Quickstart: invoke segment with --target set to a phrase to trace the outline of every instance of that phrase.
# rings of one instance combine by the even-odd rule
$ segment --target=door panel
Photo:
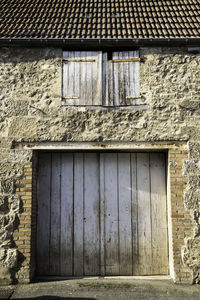
[[[74,178],[73,176],[74,183],[74,187],[73,210],[72,217],[74,214],[74,219],[72,224],[70,225],[73,229],[73,233],[74,235],[70,244],[74,253],[73,261],[74,267],[74,269],[70,275],[79,276],[84,274],[84,262],[83,255],[84,243],[83,245],[84,235],[83,213],[84,197],[83,191],[84,185],[84,162],[83,157],[85,156],[81,153],[77,153],[75,154],[74,155]]]
[[[38,197],[37,195],[38,203],[38,207],[37,230],[37,272],[41,275],[45,275],[49,273],[49,251],[50,229],[50,212],[51,202],[50,204],[51,198],[51,154],[43,154],[41,153],[39,157],[39,162],[38,160],[39,166],[38,179]]]
[[[151,234],[151,205],[150,188],[149,165],[149,153],[138,153],[137,156],[137,198],[138,220],[138,244],[137,263],[138,267],[136,273],[138,275],[151,274],[152,261]]]
[[[84,241],[83,239],[84,247],[84,275],[99,275],[100,260],[99,249],[99,189],[99,165],[98,154],[94,153],[91,154],[87,153],[84,156],[84,188],[83,192],[84,196],[84,209],[83,213]]]
[[[118,156],[118,188],[119,210],[119,251],[120,269],[119,274],[130,275],[132,272],[132,238],[131,215],[131,171],[130,166],[131,168],[130,159],[131,157],[129,153],[119,153]]]
[[[60,245],[60,275],[72,275],[73,257],[73,253],[71,243],[73,240],[73,194],[73,153],[68,154],[64,152],[61,156],[61,166],[60,189]]]
[[[100,154],[104,159],[100,168],[103,170],[103,176],[101,179],[104,184],[104,191],[103,189],[102,194],[104,201],[104,218],[104,223],[100,225],[102,229],[104,226],[104,237],[103,241],[104,253],[104,258],[103,258],[105,269],[105,275],[119,275],[119,239],[118,216],[119,209],[118,206],[118,187],[117,182],[118,184],[117,165],[117,154],[115,153]]]

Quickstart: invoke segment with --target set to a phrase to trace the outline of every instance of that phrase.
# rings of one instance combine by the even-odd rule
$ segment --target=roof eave
[[[94,39],[96,38],[88,39],[90,38],[80,39],[75,38],[73,39],[49,39],[31,38],[33,39],[23,38],[10,38],[12,39],[4,38],[0,38],[0,45],[9,46],[40,46],[69,47],[74,47],[83,45],[84,46],[116,47],[121,47],[132,46],[136,47],[141,46],[150,47],[154,46],[159,47],[167,47],[171,46],[175,47],[184,46],[200,46],[200,37],[198,38],[152,38],[122,39],[118,39],[114,38],[110,39]]]

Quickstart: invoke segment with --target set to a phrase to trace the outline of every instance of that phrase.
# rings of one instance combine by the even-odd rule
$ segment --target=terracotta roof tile
[[[200,38],[200,0],[194,0],[131,0],[33,0],[0,0],[0,38],[7,38],[11,39],[20,38],[61,38],[65,39],[70,38],[168,38]]]

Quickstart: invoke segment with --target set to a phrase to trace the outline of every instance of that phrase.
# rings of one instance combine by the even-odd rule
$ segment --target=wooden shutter
[[[104,54],[103,59],[104,72],[106,75],[103,82],[104,88],[103,87],[104,92],[103,99],[104,97],[103,105],[108,106],[120,106],[133,105],[140,104],[139,97],[139,62],[138,51],[124,51],[120,52],[112,52],[112,60],[107,60],[107,54]]]
[[[69,105],[102,105],[102,52],[88,52],[80,51],[82,52],[74,51],[64,51],[63,54],[63,100]]]

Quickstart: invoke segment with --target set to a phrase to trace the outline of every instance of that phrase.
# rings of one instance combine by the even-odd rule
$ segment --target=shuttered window
[[[139,62],[138,51],[127,51],[108,53],[97,52],[71,51],[65,51],[63,54],[63,100],[66,105],[95,106],[128,106],[140,104],[139,69]]]

